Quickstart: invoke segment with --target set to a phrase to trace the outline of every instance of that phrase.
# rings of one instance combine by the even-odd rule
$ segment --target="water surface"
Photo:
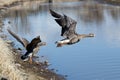
[[[56,3],[50,4],[46,3],[42,4],[34,4],[30,5],[28,9],[15,10],[15,9],[9,11],[9,14],[5,17],[5,22],[14,32],[23,37],[26,37],[29,41],[33,38],[39,35],[41,36],[42,41],[43,41],[47,42],[47,46],[41,48],[38,54],[40,56],[45,56],[46,60],[47,58],[51,64],[50,68],[54,68],[57,69],[59,74],[68,75],[67,79],[70,80],[120,80],[120,8],[119,6],[115,6],[104,4],[99,4],[95,2],[85,3],[87,2],[73,2],[67,3]],[[54,21],[54,19],[50,14],[48,9],[52,9],[62,14],[65,14],[77,21],[77,25],[76,30],[78,33],[83,34],[94,33],[95,37],[94,38],[90,38],[82,39],[79,43],[69,46],[64,46],[60,48],[57,48],[54,42],[63,38],[60,35],[61,29],[58,24]],[[16,44],[16,47],[22,47],[19,43],[18,44],[14,38],[10,37],[10,39],[14,40]],[[11,24],[7,24],[8,21],[11,21]],[[22,4],[21,7],[23,7]]]

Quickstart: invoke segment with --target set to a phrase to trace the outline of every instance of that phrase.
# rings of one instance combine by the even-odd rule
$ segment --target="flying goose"
[[[18,41],[23,45],[26,49],[27,50],[25,54],[21,56],[21,59],[25,61],[28,60],[29,60],[30,63],[32,63],[32,58],[38,51],[40,46],[42,46],[46,45],[46,42],[42,42],[40,38],[40,36],[35,37],[34,40],[33,38],[31,42],[30,42],[26,39],[25,38],[21,38],[16,34],[9,29],[7,29],[10,34]]]
[[[74,44],[78,42],[83,38],[90,37],[94,37],[94,34],[93,33],[85,34],[80,34],[76,33],[76,30],[75,32],[77,22],[71,18],[64,14],[63,15],[59,14],[54,11],[50,9],[50,12],[53,17],[55,17],[55,21],[60,25],[62,29],[61,32],[61,36],[62,36],[65,38],[61,40],[56,42],[57,43],[57,47],[62,47],[64,45],[69,45]]]

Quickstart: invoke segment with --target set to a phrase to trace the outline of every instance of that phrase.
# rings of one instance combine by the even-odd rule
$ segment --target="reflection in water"
[[[17,32],[24,32],[25,34],[30,32],[30,24],[31,22],[29,20],[29,16],[32,16],[30,17],[38,15],[40,13],[44,13],[44,12],[46,9],[46,7],[44,11],[44,9],[43,5],[42,7],[38,5],[40,3],[35,2],[33,5],[30,1],[30,3],[25,3],[27,4],[21,5],[18,7],[20,8],[19,11],[17,7],[17,9],[15,8],[13,8],[9,11],[11,12],[7,12],[10,13],[4,16],[8,18],[9,18],[14,21],[13,22],[13,24],[16,26],[13,28],[17,28],[15,29],[20,31]],[[20,26],[22,27],[18,27],[18,25]]]
[[[119,20],[120,14],[120,8],[115,8],[108,11],[110,12],[110,13],[115,20]]]
[[[32,4],[28,6],[20,5],[21,9],[17,10],[14,8],[8,12],[10,13],[5,17],[5,21],[6,23],[9,19],[11,22],[11,28],[15,31],[22,36],[28,37],[28,39],[30,39],[38,35],[41,35],[41,37],[48,45],[42,49],[40,51],[40,55],[46,55],[51,63],[52,63],[51,67],[57,68],[61,74],[67,74],[68,76],[68,80],[120,80],[120,53],[119,55],[120,49],[119,51],[120,45],[120,16],[120,7],[118,6],[113,6],[104,4],[100,4],[95,2],[85,3],[87,2],[80,2],[60,3],[53,3],[49,4],[45,3],[43,4],[39,4],[36,2],[38,4]],[[71,46],[67,46],[60,48],[56,48],[54,43],[55,41],[60,39],[60,28],[56,23],[51,16],[49,12],[49,8],[53,9],[58,12],[66,14],[78,22],[77,25],[77,32],[82,34],[83,33],[88,33],[92,32],[95,33],[96,37],[91,39],[87,39],[81,40],[81,42],[77,44]]]
[[[82,14],[80,15],[82,20],[82,21],[86,22],[90,23],[88,22],[92,23],[90,22],[102,23],[104,17],[103,12],[103,7],[97,4],[86,4],[84,5],[85,9],[84,14]]]
[[[22,9],[18,10],[14,10],[14,9],[10,11],[8,15],[5,17],[11,17],[11,19],[15,19],[14,22],[16,25],[17,27],[18,25],[24,28],[26,29],[24,30],[29,30],[25,33],[28,33],[29,31],[30,22],[29,20],[29,16],[33,16],[42,15],[40,16],[47,14],[45,15],[49,15],[49,12],[45,12],[49,10],[49,8],[51,9],[53,8],[61,12],[65,12],[64,14],[66,13],[70,15],[75,16],[72,14],[76,14],[74,15],[78,17],[75,17],[78,19],[76,20],[82,21],[84,23],[89,23],[96,22],[97,24],[100,23],[100,24],[104,22],[104,13],[107,9],[107,13],[109,13],[114,19],[115,20],[119,19],[120,14],[118,13],[120,13],[120,9],[119,8],[115,8],[112,6],[103,6],[102,4],[94,3],[90,3],[90,4],[83,2],[79,3],[73,2],[75,3],[69,3],[49,4],[50,5],[44,4],[45,5],[41,4],[42,5],[37,4],[37,5],[29,3],[28,9],[24,9],[22,8],[27,7],[25,6],[23,7],[22,5],[20,6]]]

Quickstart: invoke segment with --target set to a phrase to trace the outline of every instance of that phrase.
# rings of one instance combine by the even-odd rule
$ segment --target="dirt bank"
[[[10,80],[28,80],[26,79],[30,80],[28,79],[33,80],[34,78],[32,77],[36,77],[30,73],[27,73],[23,70],[18,68],[22,65],[18,63],[14,63],[16,62],[15,58],[17,53],[13,52],[13,50],[11,46],[9,45],[11,44],[8,44],[0,38],[0,72],[1,76],[2,76]],[[41,80],[44,80],[44,78],[41,78]],[[31,75],[33,76],[30,76]]]
[[[58,72],[53,71],[53,68],[52,70],[48,69],[48,64],[45,62],[37,62],[37,64],[34,60],[33,64],[31,64],[27,62],[23,62],[20,58],[21,54],[21,50],[14,49],[12,45],[12,42],[7,40],[6,37],[7,37],[2,31],[3,25],[5,26],[4,22],[3,24],[2,22],[3,18],[2,15],[6,13],[8,13],[6,12],[14,6],[17,7],[16,5],[19,5],[19,1],[21,4],[21,1],[19,0],[0,0],[1,1],[0,6],[0,80],[2,79],[5,80],[65,80],[64,76],[62,76],[58,74],[56,73]],[[45,2],[47,0],[41,0],[41,2]],[[21,0],[24,1],[28,1],[26,0]]]
[[[6,40],[7,41],[2,41],[4,40],[0,38],[0,76],[1,76],[8,79],[9,80],[65,80],[64,77],[57,74],[53,71],[48,69],[48,65],[46,63],[42,63],[38,62],[40,63],[33,62],[33,64],[29,64],[28,62],[23,62],[20,58],[21,54],[19,53],[21,52],[15,49],[11,46],[11,42]]]

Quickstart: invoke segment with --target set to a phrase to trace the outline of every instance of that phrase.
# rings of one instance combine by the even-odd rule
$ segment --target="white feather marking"
[[[22,61],[28,61],[29,58],[30,56],[31,57],[33,53],[31,53],[27,56],[29,57],[27,58]]]
[[[31,53],[27,56],[31,57],[33,53]]]
[[[67,43],[71,41],[68,39],[66,40],[59,41],[57,42],[62,44],[63,43]]]
[[[28,58],[27,58],[22,61],[28,61]]]

